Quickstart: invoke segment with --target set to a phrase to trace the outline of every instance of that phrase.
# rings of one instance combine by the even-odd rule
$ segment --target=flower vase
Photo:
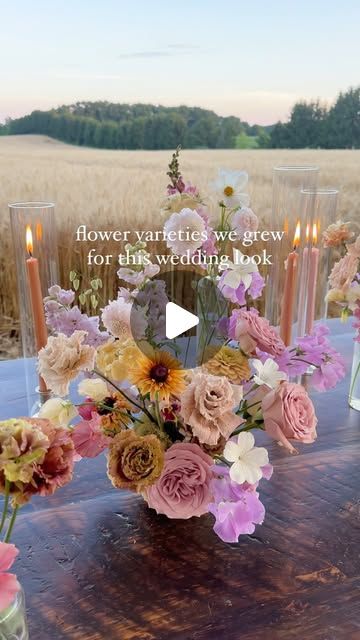
[[[218,277],[205,276],[198,281],[196,289],[197,309],[197,313],[199,320],[196,330],[197,363],[200,365],[207,359],[206,351],[208,347],[215,345],[223,344],[224,338],[220,333],[219,326],[219,322],[222,318],[226,318],[228,314],[228,304],[221,293],[218,287]]]
[[[16,595],[14,600],[10,606],[0,612],[0,640],[29,640],[29,635],[26,614],[24,593],[22,588]]]
[[[349,405],[354,409],[360,411],[360,342],[355,342],[352,367],[350,387],[349,394]]]

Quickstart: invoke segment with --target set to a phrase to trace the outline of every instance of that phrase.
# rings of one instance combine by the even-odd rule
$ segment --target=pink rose
[[[298,384],[287,382],[283,382],[278,387],[267,394],[262,401],[262,409],[265,427],[266,432],[272,437],[280,442],[292,453],[297,451],[288,440],[290,439],[306,443],[313,443],[317,436],[316,430],[317,420],[313,404],[303,386]]]
[[[18,553],[18,549],[12,544],[0,542],[0,611],[2,611],[8,607],[14,600],[17,593],[21,588],[19,583],[16,578],[16,576],[7,572],[11,567]]]
[[[166,451],[163,470],[159,479],[144,492],[144,496],[150,507],[156,510],[158,514],[163,514],[170,518],[185,519],[205,514],[208,510],[208,506],[212,499],[210,485],[213,475],[211,469],[214,461],[198,445],[191,443],[176,443]]]
[[[258,228],[258,218],[251,208],[243,206],[234,213],[231,220],[231,225],[241,239],[246,232],[255,232]]]
[[[279,356],[284,352],[285,346],[282,340],[274,328],[270,324],[268,320],[260,316],[258,312],[254,307],[249,310],[242,309],[233,311],[229,325],[229,337],[238,341],[242,350],[247,353],[252,353],[256,347],[265,352],[273,356]]]

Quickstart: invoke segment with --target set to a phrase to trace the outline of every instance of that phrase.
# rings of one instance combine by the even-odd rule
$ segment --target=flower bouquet
[[[178,150],[172,157],[168,173],[170,181],[162,207],[164,240],[171,255],[196,258],[201,274],[227,305],[222,305],[216,324],[208,322],[209,311],[202,299],[201,334],[196,362],[190,369],[180,360],[176,342],[164,339],[165,308],[168,298],[164,280],[144,241],[126,247],[129,264],[120,266],[118,297],[100,308],[101,279],[95,277],[84,290],[78,272],[70,272],[71,289],[52,286],[44,302],[47,324],[52,333],[39,353],[38,371],[53,395],[42,407],[37,417],[0,422],[0,460],[5,507],[4,526],[10,498],[14,508],[5,542],[9,541],[18,508],[35,495],[49,495],[71,480],[74,463],[78,458],[91,458],[107,451],[107,474],[114,487],[139,493],[151,509],[172,519],[213,514],[215,532],[224,542],[235,543],[241,534],[251,534],[266,516],[259,492],[260,480],[270,480],[273,471],[266,447],[256,446],[254,434],[263,431],[293,454],[298,443],[312,443],[316,438],[317,419],[311,399],[302,385],[292,381],[312,368],[312,384],[319,390],[331,389],[344,374],[343,358],[330,345],[327,327],[318,324],[312,334],[298,339],[287,348],[276,331],[255,307],[265,285],[256,263],[235,248],[231,259],[226,255],[229,233],[244,247],[257,231],[258,223],[245,192],[247,173],[221,171],[213,186],[216,199],[214,212],[199,190],[181,177]],[[70,398],[70,384],[78,378],[78,402]]]
[[[324,245],[339,250],[340,258],[335,264],[329,276],[329,284],[330,288],[326,297],[328,302],[333,302],[341,307],[341,314],[344,322],[352,313],[355,319],[353,326],[356,330],[354,355],[349,394],[349,403],[355,409],[360,410],[360,236],[355,237],[348,224],[341,221],[329,226],[324,233]]]

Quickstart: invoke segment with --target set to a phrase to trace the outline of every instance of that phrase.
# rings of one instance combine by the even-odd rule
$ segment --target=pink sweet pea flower
[[[76,452],[83,457],[94,458],[107,448],[111,438],[104,435],[101,424],[101,416],[96,413],[92,413],[92,417],[90,420],[81,422],[76,425],[72,436]]]
[[[0,542],[0,611],[2,611],[8,607],[13,601],[16,594],[21,588],[19,583],[14,575],[6,572],[12,565],[18,553],[18,549],[12,544]]]

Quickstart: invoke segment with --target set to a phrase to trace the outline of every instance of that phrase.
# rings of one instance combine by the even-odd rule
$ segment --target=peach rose
[[[266,432],[272,437],[284,445],[291,453],[295,453],[296,450],[288,440],[295,440],[304,443],[313,443],[317,436],[316,430],[317,420],[313,404],[303,386],[298,384],[287,382],[283,382],[275,389],[266,394],[262,401],[262,410],[265,428]]]
[[[143,495],[150,507],[156,510],[158,514],[163,514],[170,518],[187,519],[193,516],[200,516],[208,511],[208,506],[212,499],[210,485],[212,478],[212,471],[213,459],[200,449],[198,445],[190,443],[176,443],[166,451],[164,468],[160,477],[156,483],[146,489]]]
[[[191,429],[193,435],[202,443],[209,445],[216,445],[221,437],[229,438],[234,429],[242,423],[243,419],[232,412],[239,400],[235,395],[234,388],[225,377],[201,373],[197,373],[180,398],[181,406],[180,413],[186,423]]]

